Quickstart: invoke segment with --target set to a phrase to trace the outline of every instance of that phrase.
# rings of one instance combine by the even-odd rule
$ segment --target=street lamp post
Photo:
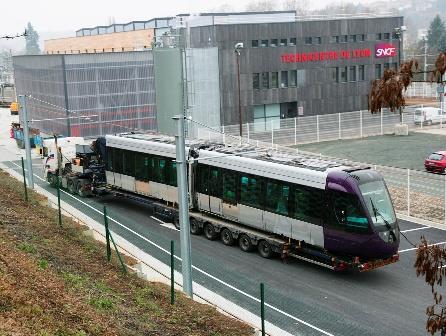
[[[241,101],[241,95],[240,74],[240,56],[241,50],[243,47],[243,43],[236,43],[234,51],[236,55],[237,67],[237,72],[238,92],[238,104],[239,124],[239,134],[241,138],[242,136],[242,122]]]
[[[398,46],[399,66],[401,66],[401,62],[402,58],[404,61],[403,55],[402,42],[402,38],[403,32],[407,31],[406,30],[406,26],[402,25],[404,26],[394,28],[395,32],[395,33],[398,39]]]
[[[29,136],[29,130],[28,115],[26,107],[26,99],[25,95],[19,95],[19,107],[20,115],[23,125],[23,139],[25,146],[26,157],[26,161],[28,173],[28,183],[30,189],[34,189],[33,172],[32,168],[31,147]]]

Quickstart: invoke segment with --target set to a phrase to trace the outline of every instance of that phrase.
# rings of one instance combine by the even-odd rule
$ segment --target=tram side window
[[[107,147],[107,163],[106,170],[109,171],[114,171],[113,158],[113,156],[114,148],[110,147]]]
[[[323,191],[315,188],[300,186],[295,186],[293,192],[294,218],[300,220],[318,225],[321,225],[322,201]]]
[[[204,194],[209,194],[208,186],[209,178],[209,166],[200,164],[197,167],[196,171],[195,182],[195,188],[197,192]]]
[[[289,209],[288,209],[290,189],[289,186],[283,184],[283,183],[276,181],[268,181],[266,188],[266,199],[265,210],[271,212],[276,213],[282,215],[288,216]]]
[[[172,186],[177,186],[177,177],[176,162],[170,161],[168,161],[169,173],[169,177],[168,184]]]
[[[223,197],[222,197],[224,201],[235,204],[237,200],[237,174],[233,171],[228,170],[224,170],[222,175],[223,177]]]
[[[257,208],[262,208],[262,196],[261,179],[258,177],[244,175],[240,177],[241,192],[240,195],[240,203]]]
[[[358,199],[355,195],[347,193],[341,192],[333,191],[329,194],[331,195],[331,200],[330,223],[334,226],[340,227],[346,230],[351,231],[368,231],[368,220],[360,204]]]
[[[135,158],[135,178],[138,180],[144,181],[148,181],[149,179],[149,174],[148,176],[149,168],[149,158],[148,154],[138,153],[136,153]]]
[[[166,182],[166,159],[159,157],[153,157],[152,162],[152,171],[151,180],[155,182],[165,184]]]
[[[123,170],[122,168],[123,158],[122,150],[117,148],[114,148],[113,151],[113,162],[114,172],[120,174],[122,174]]]
[[[208,180],[209,190],[208,194],[211,196],[221,198],[222,196],[222,176],[221,169],[217,167],[214,167],[210,166],[209,171],[209,178]]]
[[[126,150],[123,150],[123,174],[129,176],[135,176],[135,152]]]

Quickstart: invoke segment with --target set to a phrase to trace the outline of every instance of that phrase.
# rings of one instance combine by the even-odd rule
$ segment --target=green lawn
[[[410,133],[409,136],[396,137],[392,135],[377,136],[360,139],[332,141],[297,146],[302,150],[340,158],[347,158],[355,161],[373,164],[390,166],[420,170],[424,170],[423,162],[426,156],[435,151],[442,150],[446,150],[446,136],[423,133]]]

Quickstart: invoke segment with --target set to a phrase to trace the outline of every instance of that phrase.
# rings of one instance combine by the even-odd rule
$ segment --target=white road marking
[[[171,223],[167,223],[153,216],[150,216],[151,218],[160,223],[160,226],[162,226],[179,232],[181,230],[179,230]]]
[[[415,231],[420,230],[432,228],[433,227],[426,226],[418,228],[417,228],[400,231],[403,233]]]
[[[265,306],[266,306],[275,311],[297,322],[307,326],[325,335],[330,336],[334,336],[334,335],[305,321],[291,315],[265,302]],[[256,302],[260,303],[260,299],[257,298],[223,281],[208,273],[193,265],[192,266],[193,269],[229,288],[251,299]],[[128,231],[169,255],[170,255],[170,251],[151,241],[145,237],[129,228],[124,225],[111,217],[107,216],[108,220],[109,219]],[[60,191],[65,194],[98,213],[103,214],[102,212],[90,205],[86,203],[74,196],[68,193],[63,190]],[[183,259],[175,255],[174,258],[180,261]],[[34,174],[38,178],[43,181],[45,180]],[[20,168],[22,168],[18,165],[11,161],[15,165]]]
[[[397,251],[400,253],[411,251],[418,249],[418,247],[414,247],[416,248],[411,248],[403,250]],[[427,245],[429,246],[434,246],[439,245],[446,244],[446,240],[445,242],[441,242],[432,244]]]

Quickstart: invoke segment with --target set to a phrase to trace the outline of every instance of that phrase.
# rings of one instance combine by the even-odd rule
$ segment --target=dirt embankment
[[[162,284],[145,282],[133,274],[123,275],[116,260],[111,263],[106,262],[104,246],[81,233],[83,229],[65,217],[62,229],[58,227],[54,210],[47,207],[45,198],[33,193],[29,203],[24,202],[21,192],[23,186],[0,169],[0,335],[52,335],[65,336],[102,335],[223,336],[253,335],[252,329],[246,325],[220,314],[210,306],[199,304],[178,293],[176,305],[170,305],[170,288]]]

